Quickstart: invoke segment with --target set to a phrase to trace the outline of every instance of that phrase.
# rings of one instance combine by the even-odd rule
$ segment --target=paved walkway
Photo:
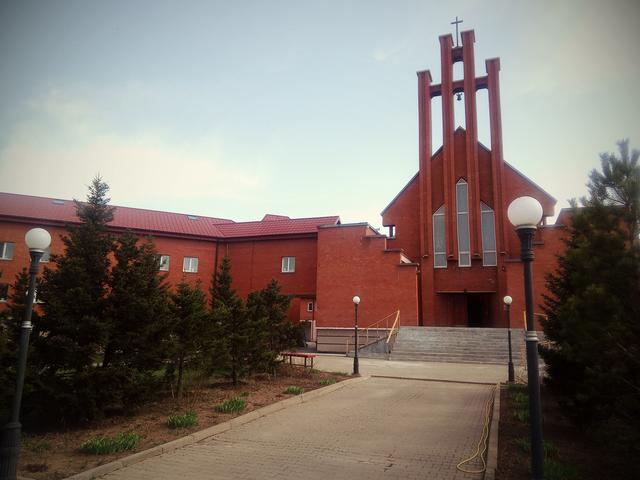
[[[220,479],[311,479],[335,480],[344,478],[357,479],[473,479],[481,477],[456,471],[456,464],[474,451],[482,429],[482,411],[489,395],[491,386],[378,378],[371,378],[245,424],[202,442],[123,468],[104,477],[109,480]]]
[[[361,375],[379,375],[412,378],[447,380],[454,381],[490,383],[506,382],[508,374],[507,365],[481,364],[465,364],[411,361],[392,361],[380,359],[359,358],[360,371]],[[353,370],[353,358],[342,355],[319,355],[315,360],[314,367],[320,370],[345,372],[350,374]]]

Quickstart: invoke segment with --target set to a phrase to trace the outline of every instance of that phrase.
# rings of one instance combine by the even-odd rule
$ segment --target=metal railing
[[[365,340],[364,343],[358,346],[359,351],[363,348],[386,337],[386,344],[390,342],[395,330],[399,330],[400,324],[400,311],[397,310],[377,321],[361,329],[358,336],[360,340],[364,336]],[[348,354],[350,346],[355,343],[355,334],[351,334],[346,341],[346,348],[345,353]],[[377,331],[382,330],[386,330],[385,335],[376,334],[374,339],[374,334],[371,332],[372,341],[370,341],[370,332],[373,330]],[[393,317],[393,324],[391,322]]]

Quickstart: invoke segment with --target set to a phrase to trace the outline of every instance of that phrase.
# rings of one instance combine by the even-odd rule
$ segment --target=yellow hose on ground
[[[484,421],[481,438],[477,445],[475,453],[471,456],[458,463],[456,467],[461,472],[473,474],[479,474],[485,472],[486,468],[486,462],[484,455],[487,449],[487,443],[489,435],[489,427],[491,422],[494,402],[497,389],[497,386],[493,386],[484,408]],[[481,459],[482,467],[479,469],[472,469],[463,467],[463,465],[470,463],[477,458]]]

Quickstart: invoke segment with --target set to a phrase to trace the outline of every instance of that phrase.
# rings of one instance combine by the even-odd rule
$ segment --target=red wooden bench
[[[300,358],[304,358],[304,368],[308,367],[307,360],[310,359],[310,368],[313,369],[314,358],[318,355],[313,353],[299,352],[282,352],[281,355],[284,361],[288,356],[289,360],[289,363],[292,364],[294,363],[292,361],[293,357]]]

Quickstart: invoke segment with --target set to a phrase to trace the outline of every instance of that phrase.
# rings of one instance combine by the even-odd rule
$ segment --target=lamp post
[[[47,231],[41,228],[35,228],[28,231],[25,237],[25,243],[29,249],[31,261],[29,271],[29,286],[23,321],[21,325],[16,385],[15,393],[12,404],[10,420],[4,427],[2,433],[2,442],[0,448],[0,480],[15,480],[17,476],[17,471],[20,448],[21,426],[19,419],[26,367],[27,354],[29,339],[32,327],[31,320],[36,288],[36,278],[39,268],[39,263],[46,249],[50,246],[51,236]]]
[[[514,374],[514,367],[512,357],[511,327],[510,322],[510,306],[512,302],[512,297],[507,295],[503,299],[505,307],[506,314],[508,326],[508,351],[509,355],[508,366],[508,382],[513,384],[515,375]]]
[[[358,345],[358,306],[360,302],[360,296],[354,296],[352,300],[354,304],[355,314],[355,346],[353,368],[353,376],[359,376],[359,368]]]
[[[523,196],[512,201],[508,208],[508,219],[515,227],[521,243],[521,259],[523,263],[524,275],[524,286],[527,329],[525,338],[526,342],[530,420],[531,424],[531,459],[532,479],[539,480],[544,478],[542,439],[542,428],[538,360],[538,339],[534,327],[533,287],[532,283],[533,239],[538,224],[542,218],[543,211],[539,202],[533,197]]]

